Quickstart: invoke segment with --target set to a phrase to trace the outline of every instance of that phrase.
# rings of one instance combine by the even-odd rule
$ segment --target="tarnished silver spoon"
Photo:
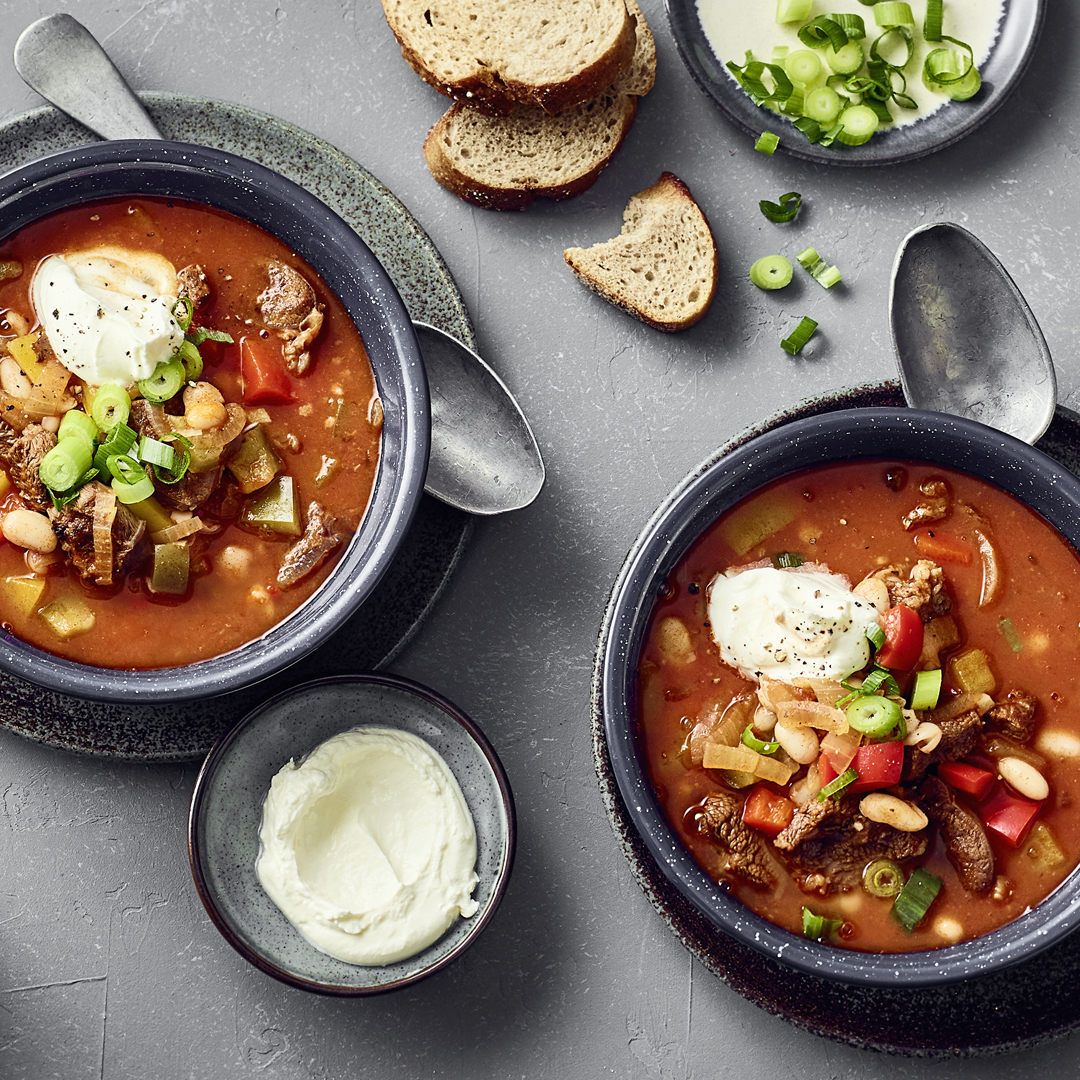
[[[414,322],[428,377],[432,411],[431,448],[425,490],[445,503],[476,515],[490,515],[525,507],[536,498],[545,480],[545,466],[528,422],[506,385],[477,354],[438,328]],[[49,102],[105,139],[164,138],[130,87],[95,38],[69,14],[57,14],[37,20],[20,35],[14,50],[15,67],[26,83]]]
[[[1056,401],[1056,374],[1043,334],[1026,301],[998,259],[972,233],[953,223],[939,222],[915,228],[900,245],[894,265],[890,295],[891,331],[906,402],[913,407],[968,417],[1033,444],[1044,433],[1053,418]]]

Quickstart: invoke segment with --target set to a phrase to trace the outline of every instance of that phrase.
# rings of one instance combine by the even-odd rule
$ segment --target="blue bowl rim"
[[[652,603],[661,584],[684,553],[721,512],[770,481],[820,462],[872,457],[933,461],[974,474],[1015,495],[1045,518],[1080,551],[1080,479],[1036,449],[1005,434],[966,419],[905,408],[860,408],[836,411],[779,425],[726,453],[723,448],[691,472],[658,507],[631,548],[611,592],[601,632],[596,661],[601,729],[613,775],[633,827],[664,877],[717,929],[760,953],[810,975],[870,987],[945,985],[1002,968],[1035,955],[1075,929],[1080,911],[1080,867],[1035,908],[1005,926],[972,941],[935,950],[895,954],[864,953],[830,947],[797,936],[762,919],[725,892],[698,865],[665,818],[641,765],[633,704],[636,693],[636,668]],[[918,438],[920,453],[911,452],[911,443]]]
[[[0,668],[15,676],[54,691],[103,702],[176,702],[219,695],[257,683],[300,660],[340,627],[373,590],[391,562],[412,521],[422,496],[430,442],[430,404],[422,356],[407,310],[390,277],[358,234],[333,210],[296,183],[251,160],[226,151],[165,140],[137,139],[95,143],[46,156],[0,176],[0,239],[48,213],[93,198],[142,195],[190,200],[244,217],[285,242],[319,272],[344,305],[361,332],[384,404],[384,425],[379,467],[367,511],[350,543],[321,587],[297,610],[258,639],[216,657],[180,667],[142,670],[109,669],[76,663],[38,649],[5,632],[0,632]]]
[[[221,735],[204,760],[194,785],[188,818],[187,842],[189,865],[198,894],[211,920],[228,943],[259,970],[288,985],[328,996],[358,997],[382,994],[414,984],[445,968],[469,948],[493,917],[506,891],[515,859],[517,838],[515,801],[505,770],[494,748],[478,725],[455,704],[431,688],[401,676],[383,673],[331,676],[302,683],[278,694],[258,706]],[[427,967],[403,978],[375,986],[348,987],[305,979],[283,969],[252,948],[234,929],[217,904],[204,871],[199,832],[206,796],[218,764],[243,731],[284,700],[320,686],[359,684],[386,687],[414,695],[434,705],[460,726],[477,746],[491,767],[499,790],[506,828],[506,846],[489,902],[454,948]]]

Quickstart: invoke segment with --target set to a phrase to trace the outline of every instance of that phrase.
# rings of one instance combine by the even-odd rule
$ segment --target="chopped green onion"
[[[790,53],[784,60],[784,70],[793,83],[803,85],[808,85],[814,82],[822,75],[822,63],[817,53],[809,49],[801,49]]]
[[[808,17],[812,7],[812,0],[777,0],[777,4],[775,21],[779,24],[801,21]]]
[[[834,73],[844,75],[853,75],[860,70],[865,60],[863,50],[857,41],[850,41],[839,50],[826,49],[825,55],[826,63]]]
[[[942,673],[941,668],[917,672],[910,700],[910,708],[917,711],[927,711],[936,707],[939,699],[942,683]]]
[[[152,464],[153,471],[158,481],[167,485],[178,483],[187,473],[191,459],[192,440],[178,433],[170,433],[163,436],[163,441],[179,444],[179,449],[175,446],[171,447],[174,457],[173,464],[167,467],[156,464]]]
[[[107,431],[119,424],[125,424],[130,414],[130,398],[125,388],[116,383],[106,383],[96,389],[93,398],[90,411],[93,421],[101,431]]]
[[[781,195],[777,204],[767,200],[759,200],[759,207],[764,216],[774,223],[786,223],[794,220],[801,206],[802,197],[800,193],[792,191]]]
[[[779,144],[779,137],[774,133],[766,131],[759,136],[755,144],[755,150],[759,151],[771,156],[775,151]]]
[[[848,36],[844,28],[830,17],[826,16],[819,16],[800,27],[798,31],[798,37],[803,44],[812,49],[821,49],[828,46],[838,51],[847,44]]]
[[[841,927],[843,920],[835,919],[829,919],[814,913],[807,907],[802,907],[802,927],[804,936],[811,939],[820,941],[829,936]]]
[[[816,330],[818,325],[816,321],[808,317],[803,317],[798,325],[791,335],[781,341],[781,347],[792,355],[797,355],[810,339]]]
[[[140,461],[151,465],[161,466],[171,470],[175,466],[176,454],[174,450],[169,444],[147,436],[143,436],[139,443],[138,456]]]
[[[769,755],[774,754],[779,750],[780,744],[776,741],[765,741],[758,738],[753,734],[752,724],[748,724],[742,733],[741,739],[742,743],[759,754]]]
[[[194,306],[192,301],[188,296],[183,296],[178,298],[171,310],[173,317],[183,331],[187,332],[190,326],[194,311]]]
[[[922,78],[924,84],[928,89],[944,93],[956,100],[967,100],[981,88],[981,77],[973,62],[973,55],[970,46],[943,35],[943,40],[951,41],[966,50],[967,56],[963,57],[956,50],[944,48],[934,50],[928,54],[924,62]]]
[[[859,14],[834,13],[829,15],[830,19],[837,23],[844,29],[849,41],[862,39],[866,36],[864,19]]]
[[[853,767],[849,767],[844,773],[834,779],[823,787],[817,796],[817,800],[821,802],[842,792],[858,779],[858,773]]]
[[[903,25],[914,26],[915,20],[910,5],[902,0],[886,0],[886,2],[875,3],[873,10],[875,21],[879,27],[890,28]]]
[[[923,27],[924,40],[932,42],[940,41],[942,33],[943,0],[927,0],[927,3]]]
[[[804,96],[804,115],[820,124],[832,124],[840,114],[843,102],[839,94],[829,86],[815,88]]]
[[[888,696],[901,696],[898,684],[888,669],[876,665],[873,669],[864,679],[859,691],[863,694],[874,694],[880,689]]]
[[[186,334],[185,339],[193,345],[199,348],[206,340],[227,344],[234,344],[234,339],[227,332],[215,330],[203,327],[197,327]]]
[[[883,738],[891,734],[903,719],[901,707],[889,698],[877,695],[862,694],[846,708],[846,718],[852,728],[872,738]]]
[[[800,567],[804,564],[805,560],[801,553],[787,551],[778,553],[772,557],[772,562],[777,569],[796,568]]]
[[[161,404],[175,396],[183,386],[186,376],[184,366],[181,360],[175,357],[171,360],[159,363],[150,377],[138,381],[139,390],[147,400],[155,404]]]
[[[186,338],[178,347],[175,357],[179,359],[183,365],[186,378],[190,381],[196,381],[203,372],[203,359],[197,347]]]
[[[839,118],[839,122],[842,129],[837,137],[840,142],[852,146],[861,145],[869,140],[878,128],[880,123],[878,115],[868,104],[851,105],[842,112]],[[839,280],[838,272],[835,281]]]
[[[94,466],[104,475],[110,475],[107,463],[109,457],[128,455],[136,445],[138,437],[134,430],[122,423],[118,423],[108,432],[105,440],[98,448],[94,456]]]
[[[118,500],[125,504],[140,502],[154,494],[153,482],[140,464],[132,458],[125,455],[115,455],[108,458],[107,467],[112,476],[112,487]]]
[[[767,290],[774,290],[782,288],[789,284],[793,275],[793,267],[789,260],[779,255],[761,257],[752,264],[749,274],[750,280],[758,287]]]
[[[93,453],[98,443],[98,428],[91,417],[80,409],[70,409],[62,419],[57,432],[58,441],[68,436],[81,437],[87,444]]]
[[[60,440],[42,459],[39,468],[39,476],[42,484],[46,487],[59,492],[64,492],[75,487],[80,478],[92,468],[93,453],[83,438],[79,436],[69,435]]]
[[[999,620],[999,628],[1005,638],[1008,645],[1013,652],[1017,653],[1023,649],[1024,644],[1011,619],[1007,617],[1004,617]]]
[[[809,247],[796,256],[797,261],[820,284],[826,289],[830,288],[841,280],[840,272],[836,266],[829,267],[813,247]],[[851,111],[850,108],[844,115]]]
[[[864,869],[862,881],[864,889],[870,894],[876,897],[887,898],[898,896],[904,885],[904,876],[901,867],[891,859],[881,858],[870,862]]]
[[[754,60],[751,52],[747,52],[745,65],[741,67],[733,62],[729,62],[725,65],[743,88],[757,104],[781,105],[791,97],[794,87],[781,65],[767,64]],[[775,87],[770,91],[761,78],[768,73]],[[767,132],[762,134],[758,141],[769,136],[779,142],[778,137]]]
[[[866,631],[866,636],[871,642],[875,649],[879,649],[885,644],[886,638],[885,632],[880,625],[874,624]]]
[[[924,918],[930,906],[942,887],[942,881],[922,868],[916,868],[897,896],[891,909],[891,915],[908,933],[912,932]]]

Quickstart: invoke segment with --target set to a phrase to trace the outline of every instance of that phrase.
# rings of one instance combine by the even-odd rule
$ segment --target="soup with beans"
[[[680,561],[653,613],[640,662],[638,716],[651,781],[667,818],[702,868],[762,917],[784,928],[840,947],[876,952],[934,949],[984,934],[1015,919],[1048,895],[1080,861],[1080,724],[1075,711],[1080,698],[1080,559],[1051,525],[1009,495],[967,474],[924,463],[868,460],[815,469],[781,479],[724,514]]]
[[[247,221],[202,205],[142,196],[81,204],[28,225],[0,242],[0,612],[5,630],[40,648],[81,663],[128,670],[174,667],[218,655],[260,637],[296,609],[320,586],[365,514],[378,464],[382,413],[365,347],[344,307],[310,267],[279,240]]]

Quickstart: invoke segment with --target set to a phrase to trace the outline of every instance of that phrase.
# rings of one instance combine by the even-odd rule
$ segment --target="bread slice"
[[[553,116],[533,106],[518,105],[507,116],[491,117],[456,102],[429,132],[424,144],[424,156],[435,179],[454,194],[481,207],[505,210],[526,208],[538,195],[560,200],[578,195],[594,183],[622,143],[633,124],[640,97],[652,89],[656,68],[656,50],[654,38],[635,0],[625,0],[635,23],[636,48],[633,63],[609,92]]]
[[[623,0],[383,0],[384,13],[406,60],[417,73],[440,92],[492,114],[505,114],[517,103],[531,104],[554,114],[606,92],[631,63],[635,48],[634,25]]]
[[[708,222],[686,185],[670,172],[663,172],[656,184],[632,197],[624,212],[624,223],[620,236],[588,248],[566,248],[564,258],[577,277],[593,291],[647,324],[663,331],[680,331],[701,319],[711,304],[717,284],[717,250]]]

